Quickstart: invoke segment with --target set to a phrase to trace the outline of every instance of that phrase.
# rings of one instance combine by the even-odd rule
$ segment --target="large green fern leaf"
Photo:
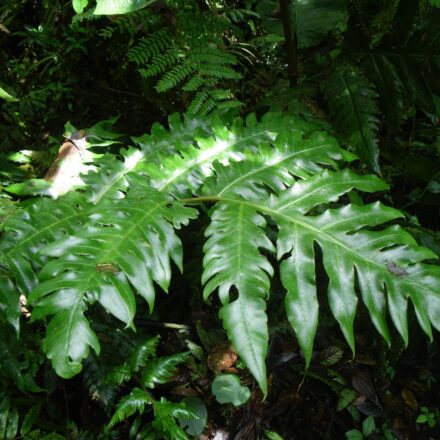
[[[38,283],[37,272],[44,263],[44,259],[37,253],[46,243],[63,239],[68,234],[73,234],[83,219],[86,206],[86,199],[75,192],[62,197],[55,203],[49,199],[42,199],[38,200],[24,211],[8,218],[3,227],[6,233],[0,245],[0,250],[2,257],[12,272],[16,282],[23,293],[28,294]]]
[[[220,312],[220,316],[231,340],[265,393],[267,389],[266,382],[265,360],[268,340],[267,319],[265,311],[265,300],[268,296],[270,283],[269,276],[273,275],[273,269],[266,257],[261,254],[259,250],[274,251],[273,245],[264,233],[265,221],[263,217],[256,212],[255,208],[244,205],[237,206],[225,204],[221,204],[213,211],[211,224],[206,232],[208,239],[204,247],[205,251],[203,281],[206,285],[204,292],[205,299],[213,291],[219,287],[219,295],[223,306]],[[235,288],[239,297],[233,301],[230,300],[231,288]]]
[[[411,298],[422,327],[431,338],[430,321],[438,329],[440,325],[438,310],[440,306],[440,267],[418,264],[427,259],[435,258],[435,254],[426,248],[417,247],[413,238],[396,225],[379,231],[370,229],[402,217],[400,212],[377,203],[363,206],[349,205],[327,210],[317,215],[313,215],[313,209],[324,206],[354,188],[363,191],[371,192],[385,189],[386,185],[374,176],[359,176],[350,171],[331,172],[327,170],[296,183],[276,196],[271,196],[263,203],[232,197],[212,196],[229,213],[229,228],[233,229],[233,223],[237,224],[237,213],[244,209],[249,210],[255,216],[259,213],[270,216],[278,226],[277,255],[282,260],[280,266],[282,282],[287,291],[286,300],[287,316],[295,331],[308,363],[311,358],[314,337],[318,323],[318,305],[315,277],[315,243],[322,249],[324,266],[330,280],[328,291],[329,305],[349,344],[354,351],[353,324],[358,300],[355,287],[356,278],[362,298],[379,333],[390,343],[390,338],[386,317],[387,303],[392,320],[407,344],[408,338],[406,315],[406,300]],[[214,266],[221,269],[222,282],[207,287],[210,292],[217,284],[223,302],[228,301],[228,294],[231,283],[227,275],[234,276],[237,262],[230,266],[229,242],[216,244],[213,251],[207,241],[206,248],[207,256],[217,255]],[[247,346],[237,346],[238,353],[248,362],[249,357],[255,350],[249,338]],[[208,230],[211,236],[224,233],[226,228],[213,222]],[[240,325],[229,319],[225,324],[230,326],[228,333],[240,332]],[[254,279],[253,292],[264,286],[263,292],[267,292],[267,285]],[[263,275],[254,262],[252,276]],[[253,232],[254,239],[248,238],[251,242],[258,243],[260,233]],[[236,225],[234,230],[229,232],[229,238],[239,236]],[[254,248],[253,259],[261,255]],[[204,280],[208,280],[211,273],[207,270]],[[429,270],[432,274],[423,280]],[[205,271],[211,267],[205,263]],[[266,244],[265,249],[270,249],[270,245]]]
[[[32,291],[30,299],[34,304],[34,320],[49,315],[55,315],[49,325],[45,343],[45,350],[52,359],[58,374],[64,377],[70,377],[78,371],[78,361],[87,355],[87,344],[97,350],[99,346],[93,332],[93,337],[83,313],[89,303],[96,301],[128,326],[132,326],[135,310],[135,302],[132,287],[153,307],[155,295],[153,281],[167,291],[171,273],[170,259],[182,268],[182,253],[180,241],[173,230],[194,217],[195,211],[172,202],[169,198],[146,186],[143,179],[139,177],[131,182],[135,188],[120,204],[117,210],[108,205],[92,216],[91,221],[75,234],[63,241],[47,245],[42,252],[54,258],[43,269],[40,275],[41,283]],[[76,337],[79,331],[84,337]],[[64,345],[60,348],[60,339]]]
[[[45,228],[44,221],[28,228],[24,221],[8,232],[2,246],[3,254],[15,256],[19,270],[30,263],[36,285],[31,294],[33,320],[51,316],[44,345],[45,350],[59,374],[69,378],[81,369],[81,362],[91,349],[99,351],[98,340],[87,319],[87,309],[96,301],[128,326],[132,324],[135,311],[134,293],[138,292],[153,307],[156,284],[166,290],[170,281],[172,261],[181,269],[182,247],[175,230],[196,216],[195,210],[185,207],[185,203],[215,203],[209,213],[211,220],[206,232],[204,268],[205,298],[217,289],[222,305],[220,316],[232,342],[263,390],[267,391],[265,364],[268,340],[266,308],[273,268],[268,254],[277,254],[280,264],[281,280],[286,290],[286,313],[309,363],[319,316],[315,278],[316,252],[318,247],[329,279],[327,294],[330,308],[350,346],[354,350],[353,324],[359,296],[366,305],[374,325],[386,340],[390,340],[387,322],[387,312],[406,343],[409,337],[406,316],[408,298],[413,304],[421,327],[432,338],[431,325],[440,329],[440,268],[423,262],[435,257],[433,253],[417,246],[413,238],[399,227],[387,224],[401,218],[400,212],[377,203],[366,205],[348,205],[346,194],[351,191],[372,192],[386,190],[386,185],[374,176],[360,176],[342,167],[355,156],[341,149],[336,141],[313,123],[274,113],[258,121],[254,115],[227,125],[216,119],[211,120],[211,126],[196,123],[197,136],[190,138],[191,120],[175,123],[185,141],[180,144],[157,125],[153,134],[137,139],[141,146],[140,161],[132,168],[109,161],[109,176],[100,175],[105,169],[90,177],[107,189],[94,205],[84,208],[84,200],[99,189],[92,187],[82,195],[74,193],[58,200],[41,201],[49,212],[56,213]],[[15,254],[13,246],[24,238],[22,262]],[[120,378],[127,379],[131,367],[127,364]],[[25,210],[23,219],[33,211],[32,207]]]

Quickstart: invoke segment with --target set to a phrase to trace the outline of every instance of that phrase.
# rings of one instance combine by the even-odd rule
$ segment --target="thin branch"
[[[141,95],[128,91],[120,90],[106,85],[102,83],[98,83],[99,86],[107,90],[117,93],[135,97],[139,99],[141,99],[146,100],[144,99],[146,98]]]
[[[296,87],[298,82],[297,50],[297,40],[296,31],[292,34],[289,17],[288,4],[288,0],[279,0],[281,19],[283,26],[284,35],[286,43],[286,47],[288,68],[288,76],[291,87]]]

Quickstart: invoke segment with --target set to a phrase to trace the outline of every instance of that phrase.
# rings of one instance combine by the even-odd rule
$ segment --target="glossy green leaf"
[[[120,199],[124,197],[129,185],[127,175],[135,170],[137,166],[141,163],[144,158],[144,154],[140,151],[136,149],[128,149],[121,152],[125,161],[120,161],[113,155],[105,155],[97,161],[95,169],[81,176],[87,189],[86,192],[87,200],[95,205],[107,199]]]
[[[153,400],[149,393],[139,388],[133,388],[130,394],[122,398],[117,405],[115,412],[107,426],[107,428],[111,428],[116,424],[126,419],[137,412],[141,414],[144,412],[146,406],[153,404]]]
[[[350,404],[358,397],[358,393],[354,390],[352,389],[346,388],[341,391],[336,407],[337,411],[340,411],[344,409]]]
[[[112,314],[128,326],[132,326],[136,306],[133,289],[143,296],[152,310],[155,296],[154,281],[166,291],[171,275],[171,259],[180,269],[182,258],[181,244],[173,228],[185,223],[195,214],[194,210],[172,202],[169,198],[142,184],[139,178],[136,186],[121,203],[116,212],[110,204],[91,217],[91,223],[63,241],[46,246],[41,252],[54,258],[40,272],[40,283],[32,292],[30,299],[34,306],[33,318],[38,319],[48,315],[56,315],[52,320],[59,326],[49,325],[44,346],[59,374],[70,377],[79,371],[79,361],[88,355],[87,344],[97,348],[97,343],[91,344],[92,337],[87,333],[87,337],[75,338],[69,325],[80,326],[83,331],[89,329],[83,313],[91,302],[97,301]],[[70,364],[69,356],[75,361],[70,370],[63,367]],[[55,343],[59,336],[65,345]],[[51,332],[61,333],[56,338]],[[75,314],[66,319],[66,314]],[[73,351],[77,356],[71,357]],[[75,306],[72,312],[72,302]]]
[[[89,323],[83,314],[86,306],[82,296],[75,296],[72,290],[66,289],[62,294],[52,296],[49,301],[44,301],[44,306],[39,309],[35,314],[37,318],[42,317],[42,313],[51,311],[57,313],[50,321],[46,331],[47,335],[43,344],[43,348],[48,358],[52,360],[53,366],[55,370],[61,377],[70,378],[81,371],[81,360],[85,358],[89,355],[89,347],[93,348],[98,355],[100,350],[99,342],[95,334],[90,327]]]
[[[345,433],[345,436],[347,440],[364,440],[364,438],[363,433],[356,429],[352,429],[354,430],[350,430]]]
[[[273,269],[266,257],[261,254],[260,250],[274,251],[274,247],[264,232],[265,220],[254,208],[244,205],[237,206],[225,204],[220,205],[213,210],[211,218],[211,223],[206,232],[208,239],[204,247],[205,252],[203,277],[201,281],[205,284],[204,295],[206,299],[216,288],[219,288],[219,296],[223,306],[219,313],[227,333],[235,348],[257,381],[265,394],[267,389],[265,360],[267,349],[268,334],[265,301],[269,292],[269,278],[273,273]],[[234,300],[230,299],[232,288],[238,292],[238,298]]]
[[[7,192],[20,196],[31,195],[50,195],[51,183],[43,179],[31,179],[26,181],[9,185],[7,188]]]
[[[81,14],[88,4],[88,0],[72,0],[72,5],[74,10],[77,14]]]
[[[12,280],[0,274],[0,310],[4,315],[6,319],[14,328],[18,334],[19,329],[20,307],[19,292],[15,290]]]
[[[197,211],[185,205],[199,204],[210,221],[206,231],[203,279],[205,299],[217,291],[222,305],[219,314],[229,338],[263,391],[267,392],[265,361],[268,345],[266,302],[269,296],[275,249],[284,288],[286,313],[309,364],[319,316],[315,277],[317,257],[321,258],[328,278],[327,298],[331,310],[351,348],[355,349],[353,328],[358,300],[363,301],[374,325],[386,341],[390,341],[389,320],[408,343],[407,303],[410,299],[421,328],[432,338],[432,326],[440,330],[440,268],[425,261],[436,258],[434,253],[418,246],[414,239],[394,222],[401,221],[402,213],[379,203],[363,204],[361,194],[386,190],[387,186],[374,175],[361,176],[343,167],[356,157],[341,149],[337,141],[316,123],[277,113],[268,113],[258,121],[255,115],[226,124],[218,118],[194,122],[195,137],[191,135],[191,120],[170,119],[171,133],[156,124],[151,134],[136,139],[142,149],[123,151],[123,161],[109,155],[96,162],[96,172],[88,175],[89,188],[81,193],[71,193],[56,200],[27,201],[21,212],[6,219],[0,247],[3,267],[7,267],[3,296],[19,289],[28,295],[31,291],[32,319],[48,322],[44,348],[59,374],[70,377],[80,371],[82,360],[93,350],[99,350],[98,340],[88,320],[90,306],[97,303],[128,326],[132,325],[136,310],[135,294],[140,294],[152,308],[154,304],[156,285],[166,291],[170,282],[172,263],[182,269],[182,245],[176,230],[197,216]],[[140,371],[146,387],[172,379],[178,361],[174,358],[160,358],[157,363],[149,364],[154,344],[134,353],[114,372],[116,384],[128,380],[134,371]],[[188,436],[176,423],[172,404],[164,403],[165,422],[158,429],[170,428],[178,438]]]
[[[29,433],[38,417],[39,413],[41,409],[41,403],[36,403],[38,404],[33,405],[24,418],[20,430],[20,434],[21,436],[25,436]]]
[[[0,244],[0,251],[14,277],[14,281],[24,294],[28,295],[38,282],[36,268],[41,268],[45,261],[38,254],[39,250],[47,243],[63,239],[66,234],[71,234],[81,225],[81,221],[85,216],[86,201],[80,194],[71,193],[59,198],[55,204],[50,199],[39,199],[24,211],[8,217],[3,227],[6,233]]]
[[[362,425],[362,429],[364,437],[368,437],[373,434],[376,428],[375,421],[373,417],[372,416],[368,416],[364,421]]]
[[[174,375],[179,364],[184,363],[188,355],[185,351],[184,353],[179,353],[169,356],[159,358],[150,364],[143,370],[142,375],[142,381],[145,387],[154,388],[156,384],[162,384],[168,382]]]
[[[244,404],[249,400],[251,393],[248,387],[240,385],[240,380],[238,376],[230,374],[226,374],[218,377],[213,381],[211,386],[212,392],[216,398],[219,403],[226,404],[230,403],[235,406],[239,406]]]
[[[94,12],[95,15],[105,15],[126,14],[143,8],[155,2],[157,0],[97,0],[97,5]]]
[[[154,419],[152,425],[156,432],[156,435],[160,438],[166,438],[178,440],[189,440],[189,438],[184,430],[177,424],[177,419],[181,418],[190,419],[198,419],[198,416],[189,409],[182,403],[175,403],[167,401],[163,396],[160,401],[156,401],[153,403],[154,415]]]
[[[199,436],[203,431],[206,425],[208,416],[206,408],[203,402],[199,398],[195,397],[187,397],[181,401],[186,405],[184,406],[199,418],[190,417],[190,418],[183,416],[178,417],[178,420],[181,427],[186,430],[187,433],[192,436]]]
[[[18,99],[6,91],[4,88],[0,87],[0,98],[9,102],[17,102],[18,100]]]

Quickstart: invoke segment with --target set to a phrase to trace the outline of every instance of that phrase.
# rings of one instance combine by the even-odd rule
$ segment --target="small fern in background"
[[[213,18],[207,14],[203,14],[192,9],[192,13],[198,15],[200,19],[200,27],[195,26],[195,16],[191,15],[190,26],[183,24],[179,27],[179,33],[172,33],[169,29],[165,28],[141,38],[128,52],[128,60],[138,66],[138,72],[145,79],[155,78],[155,88],[158,93],[164,93],[174,89],[179,89],[181,94],[185,94],[191,97],[187,104],[188,113],[193,115],[198,114],[202,116],[207,114],[214,108],[225,108],[241,105],[235,98],[230,88],[222,88],[222,84],[232,84],[243,77],[236,69],[238,62],[236,55],[229,51],[222,38],[215,33],[220,23],[219,34],[225,32],[228,21],[216,20],[210,32],[206,32]],[[188,18],[188,12],[175,9],[179,23]]]
[[[337,127],[349,145],[352,145],[361,158],[376,172],[380,172],[379,166],[378,129],[378,110],[376,102],[377,94],[362,72],[353,65],[335,63],[332,72],[323,84],[323,89],[332,115],[334,115]]]
[[[128,395],[122,397],[117,404],[114,413],[107,426],[107,430],[137,413],[140,414],[134,422],[130,431],[135,435],[150,435],[154,438],[165,438],[170,440],[179,439],[189,439],[184,429],[179,426],[178,419],[194,419],[198,417],[182,403],[173,403],[163,397],[157,401],[150,391],[157,384],[164,384],[174,376],[177,366],[186,360],[188,353],[179,353],[171,356],[161,357],[156,357],[156,349],[159,339],[155,337],[138,344],[130,355],[127,361],[116,367],[108,374],[107,381],[111,384],[119,385],[132,379],[135,374],[141,370],[141,382],[142,388],[134,387]],[[151,423],[141,424],[141,416],[149,411],[153,413]]]

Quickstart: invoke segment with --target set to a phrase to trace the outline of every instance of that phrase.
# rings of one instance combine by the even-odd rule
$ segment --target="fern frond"
[[[223,22],[218,35],[211,27],[207,33],[206,28],[212,17],[197,13],[197,19],[192,13],[190,21],[179,24],[180,35],[172,36],[166,31],[165,36],[156,33],[147,37],[130,49],[128,56],[129,61],[136,63],[139,67],[138,71],[144,79],[158,77],[155,86],[157,93],[163,93],[178,87],[184,92],[198,92],[191,102],[188,108],[188,114],[196,114],[205,115],[215,108],[220,99],[202,94],[212,92],[215,85],[221,81],[235,81],[241,79],[242,75],[233,68],[238,64],[237,57],[224,46],[222,34],[226,28],[227,22]],[[186,15],[186,11],[180,11],[176,14],[179,19]],[[195,21],[201,20],[200,26],[194,27]],[[216,26],[220,25],[218,20],[213,20]],[[187,81],[184,85],[180,85],[183,81]]]
[[[213,172],[213,164],[215,160],[225,164],[242,160],[246,151],[255,153],[259,150],[255,147],[263,144],[274,143],[295,148],[310,131],[315,132],[318,128],[313,124],[295,117],[285,116],[279,113],[267,113],[259,123],[253,114],[249,115],[244,126],[242,119],[237,119],[230,129],[219,120],[212,120],[212,136],[197,139],[196,145],[180,149],[179,154],[172,158],[164,158],[164,162],[159,166],[150,166],[146,172],[151,179],[152,185],[160,191],[166,191],[182,197],[197,193],[200,186]],[[329,154],[334,160],[353,160],[353,155],[341,149],[335,139],[325,134],[314,133],[310,135],[313,145],[305,141],[308,149],[317,153],[313,157],[318,158],[318,153],[328,148]],[[322,159],[324,164],[328,157],[325,153]],[[285,129],[286,125],[290,127],[288,133]]]
[[[204,90],[200,91],[196,94],[188,107],[187,113],[190,115],[197,115],[204,116],[208,114],[214,107],[219,107],[220,102],[226,104],[230,101],[225,101],[231,98],[231,89],[219,89],[209,90],[209,88],[204,88]]]
[[[0,329],[2,336],[0,343],[0,355],[2,360],[0,366],[0,383],[5,391],[5,385],[14,384],[17,389],[24,393],[29,392],[40,392],[43,390],[35,383],[32,364],[35,360],[34,353],[29,351],[25,344],[21,344],[17,343],[17,334],[10,326],[3,322],[0,314]]]
[[[207,82],[206,81],[205,79],[198,75],[193,75],[182,88],[183,91],[191,92],[196,91]],[[193,98],[193,102],[195,99],[197,98]],[[193,112],[188,112],[191,113]]]
[[[142,381],[145,387],[150,388],[154,388],[156,384],[162,384],[168,382],[173,376],[175,372],[177,366],[185,361],[188,355],[189,354],[185,352],[165,357],[161,357],[148,365],[142,372]]]
[[[178,61],[179,57],[179,52],[173,48],[169,49],[169,50],[162,54],[155,56],[149,64],[147,68],[142,68],[138,70],[143,78],[149,78],[155,76],[164,72],[170,67],[174,65]]]
[[[437,14],[431,14],[427,19],[423,21],[411,31],[407,35],[405,39],[390,43],[385,42],[380,46],[374,49],[374,52],[366,51],[362,54],[365,68],[370,80],[374,82],[380,95],[386,117],[394,123],[394,127],[398,127],[402,120],[398,115],[402,115],[402,103],[408,101],[412,104],[431,114],[436,114],[437,110],[436,103],[436,96],[440,95],[440,87],[437,80],[440,72],[440,45],[438,37],[438,19]],[[407,116],[403,111],[403,117]]]
[[[98,34],[101,38],[106,39],[110,39],[113,35],[115,31],[117,28],[113,26],[107,26],[107,27],[100,30]]]
[[[212,98],[218,101],[223,100],[229,99],[231,96],[231,90],[229,89],[215,89],[217,90],[212,90],[212,92],[210,94]]]
[[[200,111],[203,105],[209,97],[209,93],[206,91],[199,91],[194,97],[189,106],[188,107],[188,111],[187,109],[188,114],[193,115],[200,114]]]
[[[141,367],[145,367],[150,359],[155,355],[157,345],[159,340],[158,337],[153,337],[145,341],[137,346],[130,355],[129,359],[121,365],[114,367],[107,377],[109,383],[120,385],[121,383],[130,379],[133,374],[138,371]]]
[[[85,361],[82,376],[84,385],[88,392],[90,398],[97,402],[106,412],[113,407],[115,400],[117,396],[118,388],[106,380],[105,366],[101,365],[99,358],[92,353]]]
[[[175,113],[168,116],[168,126],[170,131],[162,125],[155,121],[151,128],[151,134],[145,134],[142,136],[132,138],[133,142],[138,145],[144,156],[143,162],[153,163],[160,165],[166,157],[170,157],[178,151],[190,144],[194,144],[194,139],[208,137],[212,135],[212,128],[208,121],[201,119]]]
[[[128,60],[138,65],[146,64],[153,56],[156,56],[164,52],[172,46],[173,42],[172,36],[167,29],[162,29],[141,40],[138,44],[130,49],[128,53]]]
[[[4,224],[4,231],[7,232],[0,245],[0,251],[9,268],[13,273],[19,287],[27,296],[37,284],[36,268],[41,268],[45,261],[38,253],[41,248],[49,242],[61,240],[68,234],[74,234],[83,219],[86,208],[86,199],[78,193],[70,193],[58,199],[58,203],[54,206],[49,199],[39,199],[25,211],[9,217]]]
[[[222,196],[238,195],[248,200],[256,199],[267,196],[271,193],[277,193],[293,184],[295,180],[295,175],[305,179],[323,170],[323,166],[337,166],[337,160],[352,161],[355,157],[340,148],[333,138],[324,133],[315,133],[304,141],[298,133],[285,138],[280,138],[273,147],[261,146],[257,155],[252,153],[247,155],[245,160],[226,166],[214,164],[215,174],[206,180],[203,190],[203,194],[218,194]]]
[[[154,88],[160,93],[166,92],[171,89],[181,82],[191,74],[194,70],[192,66],[185,63],[175,65],[172,69],[163,75]]]
[[[205,116],[214,109],[216,105],[216,101],[213,99],[209,97],[206,99],[200,109],[198,114],[201,116]]]
[[[266,387],[264,356],[267,351],[266,300],[269,294],[272,270],[268,254],[277,254],[285,296],[287,318],[296,333],[308,364],[318,321],[315,250],[318,245],[329,281],[327,291],[329,306],[349,345],[354,350],[353,324],[359,295],[365,305],[377,330],[389,343],[388,314],[404,341],[408,342],[407,303],[411,299],[421,327],[432,338],[431,325],[440,330],[440,267],[424,262],[435,257],[434,253],[418,246],[413,238],[400,227],[387,224],[402,217],[401,212],[378,203],[359,205],[347,204],[346,194],[353,190],[370,193],[387,188],[376,176],[359,176],[343,167],[356,156],[341,149],[335,139],[323,131],[319,123],[277,113],[268,113],[259,121],[254,114],[226,125],[218,116],[205,120],[170,117],[170,134],[160,125],[154,125],[151,134],[135,139],[141,148],[142,159],[129,173],[125,173],[126,163],[112,164],[110,174],[122,176],[117,183],[103,183],[110,190],[96,204],[85,208],[87,194],[70,194],[57,200],[41,200],[26,209],[6,233],[1,246],[6,258],[17,263],[9,269],[15,273],[31,268],[34,278],[29,286],[38,283],[31,294],[33,320],[39,320],[51,316],[44,343],[45,351],[60,376],[70,377],[81,370],[81,362],[91,350],[99,351],[98,340],[86,317],[90,304],[97,302],[127,325],[131,325],[135,311],[134,291],[138,292],[153,307],[156,284],[166,291],[171,275],[171,261],[181,268],[182,246],[175,230],[196,216],[196,211],[184,204],[212,203],[206,241],[203,279],[206,297],[218,290],[222,306],[220,314],[229,337],[264,391]],[[160,360],[154,365],[146,365],[142,376],[148,386],[168,380],[178,360],[173,357]],[[124,366],[118,380],[125,380],[131,370],[146,362],[145,351]],[[18,257],[15,246],[24,254]],[[36,218],[30,225],[24,221]],[[49,222],[40,221],[37,214]]]
[[[209,112],[215,108],[227,108],[232,107],[236,104],[238,106],[242,105],[242,103],[238,101],[231,101],[231,89],[218,89],[210,90],[206,86],[204,89],[196,94],[188,107],[187,113],[190,115],[206,116]]]
[[[197,415],[185,407],[183,403],[178,404],[167,401],[163,396],[160,401],[156,401],[153,403],[154,413],[154,421],[151,423],[154,429],[160,437],[169,440],[187,440],[189,438],[185,432],[177,423],[176,418],[183,417],[186,419],[198,419]]]
[[[147,9],[139,9],[139,10],[130,12],[129,14],[124,14],[119,16],[113,23],[120,33],[126,33],[132,36],[138,32],[147,30],[150,26],[151,22],[151,12]]]
[[[232,79],[237,80],[242,78],[242,75],[231,68],[223,65],[213,64],[206,64],[200,65],[198,69],[199,74],[214,77],[220,79]]]
[[[274,251],[274,247],[263,231],[267,221],[253,208],[243,205],[238,207],[231,205],[224,204],[219,206],[213,211],[211,223],[206,232],[207,240],[204,247],[205,255],[202,281],[205,285],[204,294],[205,300],[215,289],[219,288],[219,296],[223,306],[219,313],[230,339],[261,387],[263,394],[267,392],[266,381],[265,360],[268,341],[267,318],[265,311],[266,305],[264,300],[268,297],[270,282],[268,277],[273,275],[273,269],[266,257],[261,254],[260,250]],[[233,286],[238,292],[238,299],[230,302],[230,290]],[[228,254],[227,259],[221,257]]]
[[[137,189],[123,200],[117,212],[108,205],[92,216],[92,223],[86,225],[73,236],[45,247],[43,251],[45,255],[59,258],[51,260],[44,268],[39,276],[42,281],[32,292],[30,299],[34,304],[33,318],[40,318],[49,315],[55,315],[49,324],[50,334],[45,338],[44,347],[48,357],[52,359],[56,371],[63,377],[70,377],[78,372],[81,367],[79,361],[88,355],[88,344],[98,353],[99,346],[96,336],[91,330],[83,313],[91,302],[97,301],[117,318],[131,326],[135,311],[135,302],[131,286],[133,286],[152,308],[155,296],[153,281],[166,290],[171,276],[170,258],[181,269],[182,254],[180,241],[174,232],[171,224],[177,227],[195,215],[195,211],[173,203],[168,197],[144,185],[139,177],[131,182]],[[60,345],[66,346],[66,351],[60,350]],[[78,340],[78,333],[83,336]]]
[[[368,77],[374,83],[379,95],[379,96],[385,116],[389,122],[391,127],[395,129],[401,125],[405,116],[404,105],[404,86],[394,65],[387,57],[375,52],[373,52],[365,58],[364,63]]]
[[[224,50],[212,46],[210,47],[198,47],[192,48],[188,55],[188,57],[193,63],[202,65],[206,64],[211,65],[237,65],[237,58],[232,54]]]
[[[116,159],[114,155],[105,155],[97,161],[95,169],[85,175],[81,175],[86,187],[86,193],[87,201],[96,205],[106,199],[119,199],[124,197],[124,193],[128,187],[128,182],[125,176],[132,172],[145,158],[143,153],[136,149],[130,149],[126,150],[122,150],[121,154],[124,158],[124,162]]]
[[[379,173],[379,152],[377,140],[378,121],[377,117],[378,111],[375,100],[377,95],[372,86],[356,67],[346,64],[335,64],[331,75],[324,83],[324,92],[333,117],[340,132],[355,149],[356,153],[367,163],[372,170]]]
[[[232,100],[228,100],[217,102],[216,103],[216,108],[220,110],[225,109],[242,107],[244,104],[243,102],[235,99],[230,99]]]
[[[110,421],[107,426],[107,429],[109,429],[115,425],[125,420],[137,412],[141,414],[145,411],[145,406],[153,404],[153,400],[149,393],[139,388],[133,388],[130,394],[122,398],[117,405],[116,410]]]
[[[339,197],[353,188],[368,192],[382,190],[387,187],[378,179],[372,176],[358,176],[348,171],[332,172],[327,170],[296,183],[276,196],[269,196],[263,204],[229,196],[222,196],[218,193],[212,196],[221,200],[215,210],[226,212],[224,221],[236,219],[235,234],[228,237],[224,226],[215,224],[215,214],[207,233],[224,239],[206,246],[206,256],[216,264],[205,263],[204,282],[208,281],[207,292],[218,286],[222,302],[231,308],[242,301],[240,311],[255,310],[254,301],[239,291],[239,298],[228,304],[228,297],[231,284],[229,277],[236,273],[228,266],[232,255],[240,255],[241,264],[251,259],[263,258],[256,248],[252,254],[233,253],[230,249],[242,229],[237,218],[237,212],[251,211],[246,221],[257,217],[259,213],[270,216],[279,228],[277,247],[278,258],[283,260],[280,266],[283,284],[287,290],[286,303],[287,316],[295,331],[308,363],[311,357],[312,346],[318,320],[318,305],[316,296],[314,242],[321,247],[324,258],[324,265],[330,280],[328,295],[330,307],[352,349],[354,348],[353,322],[357,301],[354,278],[355,268],[358,275],[362,298],[370,313],[373,323],[383,337],[389,342],[390,338],[385,316],[386,311],[385,284],[392,320],[406,343],[408,339],[406,316],[406,300],[412,298],[421,327],[432,337],[429,320],[438,328],[440,324],[436,310],[440,307],[440,298],[436,292],[440,281],[440,267],[419,264],[420,261],[436,257],[434,253],[424,248],[416,247],[413,238],[397,226],[377,231],[362,228],[377,226],[401,217],[402,213],[377,203],[364,206],[347,205],[337,209],[327,209],[322,214],[312,215],[313,209]],[[250,368],[258,381],[265,363],[255,357],[256,347],[261,351],[263,342],[242,329],[244,319],[233,321],[234,314],[230,312],[223,315],[229,324],[228,333],[235,343],[240,343],[237,350],[247,363],[252,360]],[[260,263],[255,262],[242,271],[244,280],[250,277],[263,276]],[[209,280],[216,267],[221,270],[222,282],[212,285]],[[392,272],[393,264],[404,268],[402,277]],[[244,239],[248,247],[263,232],[254,231],[252,240]],[[236,338],[244,339],[247,334],[248,344],[234,341],[234,332]],[[260,280],[258,284],[254,283],[252,292],[256,295],[255,286],[267,285]],[[428,270],[432,271],[432,279],[425,278]],[[254,317],[246,319],[248,325],[252,325]],[[265,380],[260,385],[264,390]],[[264,313],[260,319],[262,327]]]

